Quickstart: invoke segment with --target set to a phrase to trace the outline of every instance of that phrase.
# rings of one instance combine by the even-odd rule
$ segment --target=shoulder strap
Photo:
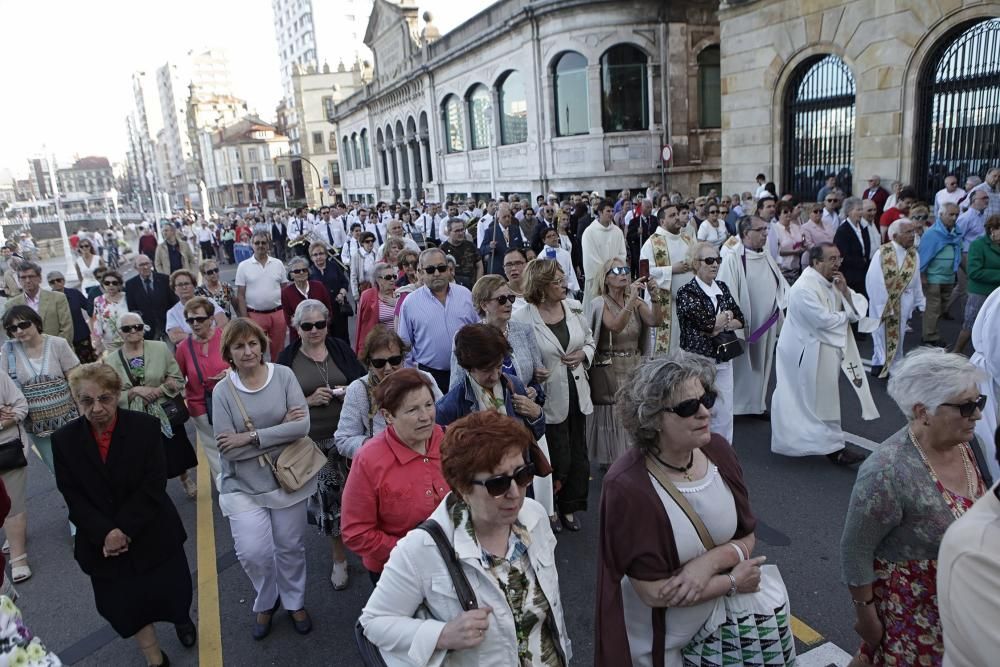
[[[645,461],[647,469],[681,509],[695,528],[705,548],[710,551],[716,546],[703,521],[683,495],[666,475],[661,466],[657,464],[651,456],[646,456]]]
[[[6,345],[8,374],[15,382],[17,382],[15,353],[16,355],[15,347],[12,341],[8,341],[4,344]]]
[[[193,343],[193,334],[189,334],[187,341],[192,361],[199,379],[200,384],[204,387],[205,383],[204,379]]]
[[[440,525],[434,519],[429,519],[420,524],[417,528],[426,531],[434,540],[448,570],[461,605],[466,612],[478,608],[478,602],[475,594],[469,582],[462,569],[452,544],[449,542]]]
[[[248,415],[244,405],[239,397],[239,393],[231,379],[229,379],[228,385],[243,419],[247,431],[251,431],[255,430],[252,420]]]
[[[124,355],[122,348],[119,348],[118,353],[124,370],[130,382],[134,387],[142,385],[136,382],[136,380],[131,371],[127,360]]]

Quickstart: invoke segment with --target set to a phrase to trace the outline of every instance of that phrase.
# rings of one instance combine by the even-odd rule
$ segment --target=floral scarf
[[[895,358],[900,342],[900,315],[902,294],[910,282],[917,268],[918,256],[916,249],[912,247],[907,250],[902,267],[898,267],[895,248],[891,242],[881,247],[881,267],[888,296],[888,300],[883,311],[881,323],[885,326],[886,346],[886,359],[879,377],[884,378],[888,377],[890,366]]]
[[[128,398],[128,409],[143,412],[159,420],[163,436],[168,439],[172,438],[174,434],[169,419],[158,401],[148,403],[140,397]],[[132,386],[144,386],[145,374],[145,363],[143,355],[130,359],[126,359],[127,369],[136,382]]]

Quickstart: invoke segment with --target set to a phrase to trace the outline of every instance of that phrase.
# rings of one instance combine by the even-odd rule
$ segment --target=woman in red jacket
[[[375,265],[373,272],[374,286],[364,291],[360,296],[357,312],[357,324],[355,344],[355,352],[360,357],[368,334],[376,325],[381,324],[391,330],[395,330],[394,321],[395,310],[397,303],[396,289],[397,271],[393,266],[385,262],[380,262]]]

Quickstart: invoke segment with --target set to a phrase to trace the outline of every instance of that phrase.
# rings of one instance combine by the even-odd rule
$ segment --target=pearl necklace
[[[934,470],[920,444],[912,430],[908,428],[908,434],[917,451],[923,463],[928,470],[933,480],[939,488],[951,512],[957,520],[967,511],[959,505],[951,493],[947,491]],[[977,500],[979,483],[978,476],[974,474],[964,445],[959,445],[962,458],[966,487],[966,498],[973,501]],[[975,485],[973,481],[974,475],[976,479]]]

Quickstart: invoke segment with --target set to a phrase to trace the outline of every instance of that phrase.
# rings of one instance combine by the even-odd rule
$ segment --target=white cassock
[[[978,314],[973,327],[971,340],[976,351],[970,359],[971,363],[986,372],[986,378],[979,384],[980,392],[987,397],[987,403],[982,413],[982,419],[977,422],[975,431],[980,441],[986,462],[994,480],[1000,479],[1000,467],[997,463],[994,438],[1000,419],[1000,334],[1000,289],[995,289],[987,299]]]
[[[616,224],[612,223],[605,227],[596,219],[584,231],[581,238],[582,260],[585,278],[583,305],[585,313],[591,300],[596,294],[596,284],[605,277],[598,275],[606,262],[616,257],[625,262],[627,251],[624,234]]]
[[[776,386],[771,402],[772,428],[771,448],[774,453],[789,456],[827,455],[843,449],[845,445],[841,424],[839,389],[839,373],[844,372],[861,401],[863,420],[877,419],[879,415],[870,394],[867,379],[849,323],[862,320],[868,305],[864,297],[852,291],[847,301],[828,279],[809,266],[789,289],[787,315],[777,345]],[[871,327],[866,317],[859,326],[863,332]]]
[[[745,344],[745,353],[732,360],[734,380],[733,415],[760,414],[766,412],[766,396],[775,357],[775,347],[782,324],[789,286],[780,269],[769,252],[748,250],[740,243],[730,249],[722,261],[717,280],[726,284],[747,320],[743,329],[738,332],[745,341],[760,330],[756,342]]]
[[[889,298],[882,267],[882,253],[881,248],[875,252],[866,275],[866,289],[869,301],[869,318],[880,322]],[[918,309],[923,312],[926,304],[921,284],[919,266],[900,297],[899,343],[893,363],[902,355],[905,327],[914,310]],[[884,366],[886,362],[886,333],[884,324],[880,324],[872,333],[873,349],[872,366]],[[897,267],[902,268],[907,251],[897,243],[893,241],[890,243],[895,251]]]
[[[648,260],[650,267],[650,279],[655,280],[659,289],[669,289],[671,293],[670,322],[670,352],[679,349],[680,326],[677,317],[676,307],[678,290],[693,279],[695,273],[689,272],[673,274],[672,264],[688,260],[693,243],[689,240],[695,236],[687,236],[687,227],[679,234],[674,234],[658,226],[643,245],[640,251],[640,259]],[[662,267],[658,266],[655,256],[653,236],[665,237],[669,256],[670,264]],[[656,328],[650,328],[650,339],[647,344],[650,355],[655,354]],[[649,294],[647,289],[646,299],[649,303]]]

